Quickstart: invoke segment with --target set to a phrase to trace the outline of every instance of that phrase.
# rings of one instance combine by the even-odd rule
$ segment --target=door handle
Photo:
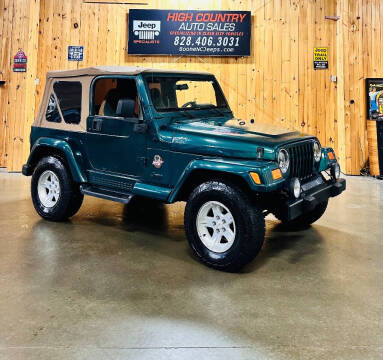
[[[97,132],[101,131],[102,127],[102,119],[94,119],[92,123],[92,130],[95,131],[99,131]]]

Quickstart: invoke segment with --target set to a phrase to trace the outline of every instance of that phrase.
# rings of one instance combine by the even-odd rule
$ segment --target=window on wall
[[[70,81],[59,81],[53,84],[53,89],[55,94],[58,100],[60,109],[64,119],[65,123],[72,124],[79,124],[81,120],[81,110],[82,90],[82,86],[80,82]]]
[[[135,101],[135,117],[139,117],[139,102],[138,100],[136,83],[134,79],[114,78],[101,78],[95,82],[93,90],[93,114],[95,115],[111,117],[116,117],[117,107],[119,100],[124,99],[130,99]]]
[[[61,118],[58,108],[56,100],[53,94],[51,94],[49,99],[47,108],[46,113],[46,120],[50,122],[54,122],[58,123],[61,122]]]

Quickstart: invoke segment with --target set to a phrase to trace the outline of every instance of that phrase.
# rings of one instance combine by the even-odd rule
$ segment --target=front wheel
[[[40,160],[36,167],[32,176],[31,185],[31,193],[33,204],[38,214],[44,219],[54,221],[62,221],[74,215],[79,209],[82,203],[83,197],[79,190],[78,185],[74,183],[69,172],[61,159],[52,156],[48,156]]]
[[[188,242],[194,253],[201,262],[213,268],[226,271],[235,272],[254,259],[261,249],[265,234],[265,221],[262,212],[250,201],[239,187],[218,180],[204,183],[198,186],[189,197],[185,210],[185,229]]]

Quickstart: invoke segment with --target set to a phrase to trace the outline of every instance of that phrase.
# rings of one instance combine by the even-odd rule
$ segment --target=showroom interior
[[[382,291],[383,222],[383,70],[383,4],[378,0],[178,0],[0,0],[0,359],[337,359],[381,359],[383,355]]]

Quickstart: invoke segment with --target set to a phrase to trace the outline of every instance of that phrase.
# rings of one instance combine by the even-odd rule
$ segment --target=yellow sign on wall
[[[326,47],[314,47],[313,55],[314,65],[314,70],[321,69],[328,69],[328,48]]]

